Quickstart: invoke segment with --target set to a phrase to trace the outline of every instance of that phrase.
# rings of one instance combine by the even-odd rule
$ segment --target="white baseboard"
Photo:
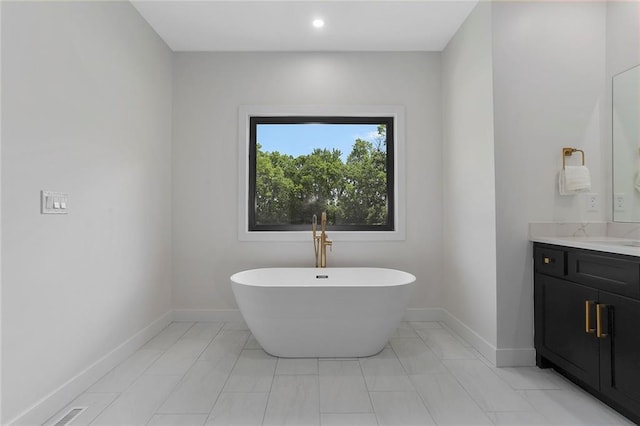
[[[173,315],[174,321],[199,321],[203,322],[222,321],[242,321],[243,317],[238,309],[226,309],[204,310],[199,310],[179,309],[173,311]]]
[[[477,350],[489,361],[496,366],[496,352],[497,348],[452,314],[445,309],[443,309],[444,313],[444,318],[443,322],[467,342]]]
[[[496,366],[499,367],[535,366],[535,348],[515,348],[513,349],[497,349],[496,354]]]
[[[444,319],[443,322],[462,338],[470,344],[488,360],[497,367],[535,366],[535,348],[513,348],[499,349],[495,346],[486,340],[463,322],[443,308]]]
[[[127,358],[173,321],[173,311],[168,311],[104,356],[69,380],[61,386],[37,402],[24,412],[8,422],[9,425],[41,425],[112,369]]]

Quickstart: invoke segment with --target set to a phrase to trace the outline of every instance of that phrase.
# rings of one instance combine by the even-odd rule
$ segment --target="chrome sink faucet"
[[[312,218],[312,229],[314,246],[315,256],[315,268],[319,267],[324,268],[327,266],[326,263],[327,256],[326,251],[326,247],[329,246],[331,250],[333,242],[327,238],[326,231],[326,212],[322,212],[321,219],[321,231],[320,235],[317,235],[317,216],[314,214]]]

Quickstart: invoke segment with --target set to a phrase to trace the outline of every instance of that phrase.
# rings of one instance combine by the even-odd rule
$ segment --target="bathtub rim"
[[[230,276],[231,283],[235,285],[241,285],[260,288],[314,288],[318,287],[333,288],[379,288],[400,286],[414,284],[417,280],[416,276],[408,272],[401,270],[392,268],[372,267],[332,267],[326,268],[304,267],[267,267],[263,268],[254,268],[240,271],[235,273]],[[360,270],[365,270],[377,272],[384,271],[386,274],[390,272],[398,275],[398,279],[393,281],[387,281],[375,283],[368,282],[354,283],[342,281],[338,282],[326,281],[322,278],[308,283],[297,282],[293,284],[249,282],[246,279],[242,280],[242,276],[265,271],[272,273],[279,270],[294,270],[298,272],[305,271],[314,271],[316,276],[321,275],[329,275],[333,271],[349,271],[356,272]]]

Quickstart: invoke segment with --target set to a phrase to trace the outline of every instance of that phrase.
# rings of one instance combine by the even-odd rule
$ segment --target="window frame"
[[[405,162],[405,118],[404,106],[393,105],[385,106],[329,106],[295,106],[243,105],[238,108],[238,171],[237,228],[239,241],[291,242],[308,241],[312,226],[301,226],[302,230],[279,230],[273,231],[249,229],[249,183],[250,121],[252,117],[393,117],[393,123],[393,206],[392,210],[393,230],[346,230],[330,229],[332,241],[398,241],[406,239],[405,225],[406,219],[406,187],[404,166]]]
[[[354,225],[327,225],[327,231],[351,231],[355,232],[364,231],[394,231],[395,224],[394,215],[395,196],[394,191],[395,187],[394,182],[395,175],[394,168],[394,135],[395,120],[393,116],[311,116],[307,115],[289,116],[268,116],[250,116],[249,121],[249,165],[248,214],[248,226],[249,232],[258,232],[275,231],[279,232],[294,231],[303,231],[309,229],[312,224],[256,225],[256,207],[257,155],[257,126],[261,124],[349,124],[386,124],[386,184],[387,206],[387,219],[386,223],[379,225],[358,224]],[[321,212],[317,212],[318,218]]]

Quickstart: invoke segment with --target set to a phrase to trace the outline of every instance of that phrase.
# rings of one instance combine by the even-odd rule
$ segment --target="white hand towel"
[[[565,179],[565,175],[563,170],[559,170],[561,171],[558,174],[558,178],[559,194],[562,195],[572,195],[575,193],[573,192],[567,192],[566,190]]]
[[[591,183],[590,172],[586,166],[567,166],[559,173],[559,191],[561,195],[571,195],[581,191],[587,191],[591,189]]]

